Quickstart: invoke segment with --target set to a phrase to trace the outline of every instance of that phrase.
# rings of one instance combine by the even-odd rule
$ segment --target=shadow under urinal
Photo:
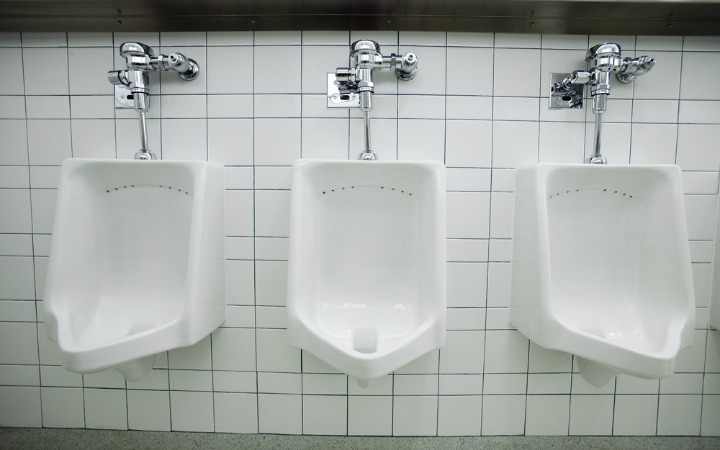
[[[510,322],[539,346],[576,354],[581,375],[591,384],[602,385],[621,372],[644,378],[662,378],[673,374],[678,351],[691,344],[694,326],[694,300],[687,231],[679,168],[675,166],[626,166],[538,164],[517,168]]]
[[[328,364],[356,378],[361,386],[402,366],[418,357],[443,345],[445,335],[446,280],[445,181],[443,164],[434,162],[322,161],[302,160],[295,163],[292,193],[288,293],[288,331],[290,343],[313,354]]]
[[[47,338],[58,343],[63,366],[70,371],[86,373],[117,367],[129,381],[140,379],[151,370],[157,353],[194,344],[215,330],[224,320],[224,175],[222,166],[200,161],[155,161],[71,159],[63,162],[44,301]]]

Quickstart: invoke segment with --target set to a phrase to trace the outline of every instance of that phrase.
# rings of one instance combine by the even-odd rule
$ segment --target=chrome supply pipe
[[[149,73],[160,70],[177,72],[182,79],[188,81],[195,79],[199,73],[199,66],[195,61],[180,53],[172,53],[168,55],[162,55],[155,56],[152,48],[139,42],[126,42],[120,45],[120,54],[126,61],[127,69],[108,71],[108,79],[112,84],[127,87],[133,98],[133,105],[138,114],[140,129],[141,148],[135,155],[135,159],[148,160],[158,159],[156,155],[149,150],[147,134],[146,113],[150,109]]]

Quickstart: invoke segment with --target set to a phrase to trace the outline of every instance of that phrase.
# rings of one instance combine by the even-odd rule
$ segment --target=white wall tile
[[[213,400],[216,432],[243,433],[258,433],[257,403],[257,396],[253,394],[233,393],[215,393]]]
[[[84,396],[86,428],[124,430],[128,429],[126,391],[118,389],[84,389]]]
[[[286,330],[270,329],[259,329],[256,331],[257,347],[257,371],[264,371],[287,372],[301,372],[300,355],[300,349],[291,346],[288,339]]]
[[[213,394],[210,392],[180,392],[170,391],[170,398],[172,426],[172,431],[183,431],[206,432],[214,431],[213,408]]]
[[[458,68],[462,66],[463,70],[447,70],[447,95],[492,95],[493,85],[493,49],[489,48],[455,48],[451,47],[447,49],[447,64],[448,68]],[[472,77],[467,75],[472,73]]]
[[[0,386],[0,424],[4,427],[42,427],[42,421],[41,412],[42,412],[40,391],[40,387],[10,386]]]
[[[676,155],[677,127],[673,125],[639,124],[632,124],[631,164],[674,164]]]
[[[642,99],[674,99],[680,97],[681,64],[682,52],[652,53],[657,62],[651,71],[635,80],[633,84],[634,88],[634,97]]]
[[[527,48],[520,49],[496,48],[495,52],[494,67],[495,74],[493,96],[502,96],[537,97],[542,95],[540,89],[540,71],[541,51]]]
[[[71,129],[69,121],[51,120],[29,120],[27,123],[29,159],[30,164],[35,165],[60,165],[64,159],[71,157],[72,153],[71,138]]]
[[[479,436],[481,432],[482,396],[445,396],[438,399],[438,436]]]
[[[23,63],[25,90],[25,95],[67,95],[69,92],[68,63],[68,52],[66,48],[23,48]],[[47,67],[53,67],[51,76],[48,76]],[[104,70],[110,70],[110,66]],[[104,80],[107,80],[106,73]]]
[[[658,405],[658,395],[618,395],[615,399],[614,414],[613,435],[654,435],[656,428]]]
[[[253,92],[253,75],[254,67],[252,63],[253,59],[253,48],[249,46],[233,46],[229,47],[208,47],[207,52],[207,68],[201,68],[207,71],[207,90],[208,94],[244,94]]]
[[[85,425],[85,419],[83,397],[83,390],[80,388],[45,387],[41,389],[43,427],[52,428],[83,428]]]
[[[489,223],[490,197],[488,193],[466,192],[449,192],[447,195],[447,234],[449,238],[489,238]]]
[[[485,363],[484,373],[507,373],[526,372],[528,365],[528,339],[518,332],[513,330],[504,330],[500,331],[486,331],[486,338]]]
[[[445,162],[448,167],[490,167],[491,163],[492,149],[492,123],[488,121],[462,120],[450,120],[446,122],[446,141],[445,145],[446,149]],[[453,177],[448,177],[448,181],[452,183]]]
[[[208,160],[227,165],[252,165],[253,161],[253,119],[210,119],[208,122]]]
[[[527,395],[525,435],[564,435],[568,433],[569,424],[570,400],[570,395]]]
[[[422,71],[419,69],[414,79],[406,82],[402,81],[398,82],[398,94],[415,94],[444,95],[446,91],[446,49],[439,47],[415,47],[401,46],[402,53],[409,52],[414,52],[418,60],[418,67],[423,67]]]
[[[437,425],[438,397],[434,396],[394,396],[393,413],[393,436],[418,436],[435,435],[437,430]]]
[[[254,330],[250,329],[237,329],[221,328],[212,333],[212,346],[213,370],[220,370],[247,371],[252,371],[256,370],[255,335]]]
[[[703,397],[701,428],[701,436],[716,436],[720,435],[720,396],[716,395],[707,395]]]
[[[0,95],[24,95],[23,64],[23,54],[21,49],[17,48],[0,48],[0,58],[4,62],[0,70],[0,75],[4,81],[7,80],[7,85],[5,82],[0,88]]]
[[[485,296],[487,281],[487,264],[481,263],[448,263],[447,271],[448,299],[448,307],[481,307],[485,306]]]
[[[301,92],[301,47],[264,47],[255,52],[254,61],[254,92],[259,93],[285,93],[292,94]],[[277,62],[282,60],[284,70],[277,70]],[[256,34],[256,43],[258,39],[258,34]]]
[[[263,393],[292,394],[302,394],[302,375],[298,373],[259,372],[257,375],[257,388],[258,392]]]
[[[170,431],[170,403],[169,392],[165,391],[152,391],[130,390],[127,394],[128,420],[128,428],[134,430],[161,431]]]
[[[259,433],[302,434],[302,397],[298,395],[264,394],[259,394],[258,399],[259,421]]]
[[[444,121],[438,120],[410,119],[402,119],[398,121],[398,136],[402,136],[398,143],[398,160],[426,160],[444,161],[444,131],[445,125]]]
[[[449,47],[453,46],[464,47],[492,47],[494,42],[494,34],[492,33],[457,32],[447,32],[447,44]]]
[[[525,395],[485,395],[483,399],[482,424],[482,435],[519,435],[524,433],[525,419],[526,399]]]
[[[392,434],[393,397],[388,396],[348,396],[348,434],[353,435],[387,436]]]
[[[347,120],[343,119],[302,119],[301,155],[304,159],[331,159],[348,160],[348,131],[349,124]]]
[[[111,120],[71,120],[71,129],[73,152],[73,157],[80,158],[103,158],[116,159],[115,136],[115,123]]]
[[[301,152],[301,121],[298,119],[254,119],[255,144],[255,164],[260,165],[291,165],[295,160],[300,158]]]
[[[680,86],[680,99],[706,100],[720,100],[720,87],[705,83],[708,76],[717,71],[720,66],[720,53],[683,53],[681,85]]]
[[[538,152],[539,124],[536,122],[523,122],[495,121],[493,124],[493,158],[492,163],[493,167],[504,168],[515,168],[524,164],[534,163],[538,161]]]
[[[168,354],[169,368],[174,369],[207,370],[211,370],[211,338],[208,336],[197,343],[191,346],[171,350]]]
[[[702,396],[698,395],[660,395],[659,400],[657,426],[657,435],[698,435],[700,432],[701,418],[701,408]]]
[[[569,435],[608,435],[612,434],[613,419],[613,396],[605,395],[573,395],[570,404],[570,414]]]
[[[304,395],[303,398],[303,434],[334,435],[347,435],[347,396]]]
[[[107,80],[107,72],[112,70],[113,60],[113,48],[109,47],[95,47],[91,48],[70,48],[67,53],[68,59],[68,68],[69,90],[71,95],[84,95],[103,94],[112,95],[114,91],[113,85]]]
[[[24,323],[0,322],[0,360],[5,364],[38,364],[37,325],[34,323]]]

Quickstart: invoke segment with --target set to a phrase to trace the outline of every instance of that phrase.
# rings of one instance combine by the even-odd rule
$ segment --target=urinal
[[[446,326],[446,285],[445,168],[440,162],[390,162],[301,160],[295,163],[293,170],[287,310],[289,343],[311,353],[331,366],[358,379],[360,383],[388,374],[418,357],[443,345]]]
[[[694,300],[687,230],[679,167],[675,166],[635,166],[536,164],[517,169],[510,316],[510,322],[527,337],[542,347],[575,354],[581,375],[590,383],[601,387],[620,372],[643,378],[662,378],[673,374],[678,351],[691,344],[694,326]]]
[[[138,380],[150,371],[157,353],[195,344],[224,322],[224,178],[222,166],[201,161],[159,161],[68,159],[62,167],[44,301],[46,330],[50,340],[57,342],[63,366],[70,371],[85,373],[117,367],[128,380]]]

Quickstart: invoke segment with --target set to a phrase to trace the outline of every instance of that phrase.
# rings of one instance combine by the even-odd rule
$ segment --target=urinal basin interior
[[[221,167],[198,161],[178,162],[154,161],[111,161],[75,159],[67,161],[63,166],[45,298],[50,338],[58,341],[72,370],[83,371],[111,365],[136,353],[138,357],[194,343],[220,324],[224,318],[223,184]],[[136,350],[120,349],[124,342]]]
[[[679,349],[690,344],[694,322],[694,302],[686,226],[678,168],[674,166],[611,166],[541,164],[518,169],[517,176],[515,233],[511,309],[511,322],[539,345],[576,354],[630,372],[644,364],[636,374],[659,375],[670,370]]]
[[[296,163],[291,224],[291,247],[288,299],[291,339],[302,348],[308,348],[323,360],[333,359],[307,341],[354,358],[368,360],[384,358],[424,334],[444,335],[445,281],[445,234],[444,165],[430,162],[423,163],[334,161],[301,161]],[[412,359],[434,348],[427,348],[409,359]]]

